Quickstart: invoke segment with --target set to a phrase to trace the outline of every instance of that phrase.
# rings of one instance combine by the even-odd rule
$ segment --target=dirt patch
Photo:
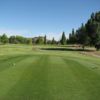
[[[84,51],[86,52],[80,52],[80,54],[91,56],[100,58],[100,51],[94,51],[88,52]]]

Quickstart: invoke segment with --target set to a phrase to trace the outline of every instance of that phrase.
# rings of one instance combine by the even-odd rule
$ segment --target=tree
[[[3,34],[1,37],[1,41],[4,45],[5,44],[9,42],[9,40],[6,34]]]
[[[91,38],[91,42],[90,43],[91,45],[95,45],[95,38],[97,31],[97,29],[98,25],[96,21],[92,21],[91,19],[89,20],[88,21],[86,25],[86,29],[90,38]]]
[[[92,13],[91,17],[86,24],[86,28],[90,38],[91,38],[91,40],[90,44],[96,47],[97,51],[99,48],[98,49],[100,42],[100,12],[95,13],[97,14]]]
[[[95,19],[95,13],[92,13],[91,16],[92,21],[96,20]]]
[[[27,40],[27,44],[32,45],[32,38],[28,38]]]
[[[67,43],[65,33],[63,31],[62,36],[60,41],[62,45],[66,45],[66,41]]]
[[[68,42],[71,44],[73,44],[77,43],[77,37],[75,32],[73,28],[72,31],[73,32],[69,34],[69,38]]]
[[[56,44],[56,42],[54,38],[54,36],[51,43],[52,44]]]
[[[95,42],[96,40],[95,46],[96,50],[100,50],[100,34],[96,34],[96,38]]]
[[[0,44],[1,42],[1,35],[0,37]]]
[[[47,44],[47,39],[45,34],[44,39],[44,44]]]
[[[92,13],[90,18],[85,25],[83,23],[82,25],[77,31],[76,29],[76,33],[73,28],[71,35],[70,33],[69,36],[68,43],[70,43],[75,44],[73,43],[81,44],[83,49],[85,49],[83,48],[87,45],[91,46],[95,46],[95,47],[98,51],[100,48],[100,11],[96,13]]]
[[[96,13],[95,16],[95,21],[100,23],[100,11]]]
[[[100,50],[100,27],[99,25],[98,30],[95,37],[95,48],[98,50]]]
[[[25,38],[21,36],[16,36],[16,43],[25,44],[26,42],[26,38]]]
[[[77,30],[78,34],[77,33],[78,37],[78,43],[82,45],[83,51],[85,47],[85,46],[90,44],[90,39],[86,31],[86,27],[82,24],[81,28],[79,28],[78,32]]]
[[[36,44],[44,44],[44,37],[38,37],[37,41],[36,39]]]
[[[14,44],[16,44],[17,43],[16,38],[16,36],[10,36],[9,41],[9,43]]]

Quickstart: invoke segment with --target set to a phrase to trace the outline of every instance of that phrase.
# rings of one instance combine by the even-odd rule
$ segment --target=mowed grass
[[[83,55],[78,52],[80,51],[73,51],[45,50],[41,50],[37,48],[39,47],[35,47],[24,45],[1,45],[0,48],[0,100],[100,100],[100,58],[94,57],[87,55]],[[46,46],[50,48],[52,47],[48,46]],[[41,47],[44,48],[45,46]]]

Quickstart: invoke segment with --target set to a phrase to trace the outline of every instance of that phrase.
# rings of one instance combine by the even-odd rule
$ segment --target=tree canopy
[[[94,46],[95,46],[98,51],[100,48],[100,12],[95,12],[97,13],[92,13],[90,19],[85,23],[87,24],[82,24],[81,27],[74,32],[73,30],[71,34],[69,34],[69,36],[68,43],[73,44],[77,43],[75,44],[81,44],[83,48],[87,45]]]
[[[63,32],[62,35],[60,42],[62,45],[66,45],[66,39],[65,32]]]

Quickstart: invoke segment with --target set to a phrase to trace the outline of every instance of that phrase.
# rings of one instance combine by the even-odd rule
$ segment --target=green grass
[[[41,50],[37,49],[40,47],[35,47],[24,45],[1,45],[0,48],[0,100],[99,100],[100,98],[100,58],[90,56],[86,55],[83,55],[76,51],[47,50]],[[47,48],[52,48],[49,46],[47,46]],[[43,49],[46,46],[42,46]]]

